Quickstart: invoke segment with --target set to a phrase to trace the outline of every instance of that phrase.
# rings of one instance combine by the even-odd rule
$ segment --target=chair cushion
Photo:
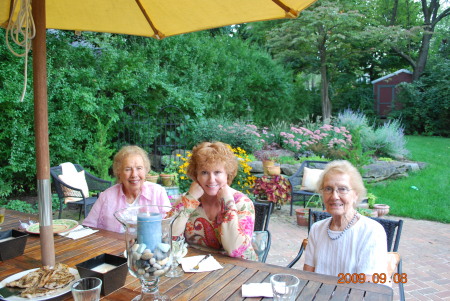
[[[302,182],[301,186],[301,190],[312,191],[313,193],[316,189],[316,186],[320,176],[322,174],[323,170],[319,169],[311,169],[307,167],[304,167]]]
[[[85,178],[85,174],[84,170],[74,174],[65,175],[63,174],[58,176],[61,181],[68,185],[78,189],[81,189],[85,197],[85,198],[89,197],[89,191],[87,183]],[[82,199],[83,198],[77,197],[66,197],[65,199],[65,203],[78,201]],[[68,188],[63,186],[64,194],[73,194],[72,190]]]

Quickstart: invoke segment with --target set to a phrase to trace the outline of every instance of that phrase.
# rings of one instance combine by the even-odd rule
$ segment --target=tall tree
[[[322,118],[327,121],[331,116],[332,108],[329,91],[330,81],[332,77],[340,72],[355,60],[354,56],[359,56],[352,49],[352,41],[356,40],[355,36],[363,32],[362,15],[356,11],[346,10],[339,1],[322,1],[310,9],[303,11],[298,19],[286,21],[279,26],[271,30],[268,41],[268,45],[275,57],[288,64],[298,72],[307,70],[312,73],[320,72],[321,81]]]
[[[407,61],[413,69],[413,80],[417,80],[421,76],[425,69],[429,52],[431,40],[435,31],[436,25],[443,19],[450,15],[450,8],[448,7],[440,12],[441,5],[439,0],[433,0],[429,1],[425,0],[421,0],[423,23],[420,30],[421,38],[419,45],[417,54],[412,53],[395,45],[391,47],[395,52]],[[396,4],[398,0],[394,1],[392,17],[390,21],[390,25],[396,24]]]

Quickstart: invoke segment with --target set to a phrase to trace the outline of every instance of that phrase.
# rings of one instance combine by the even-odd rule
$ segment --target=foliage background
[[[48,30],[47,42],[50,162],[52,166],[68,161],[82,164],[89,171],[104,178],[110,177],[111,156],[118,148],[117,136],[124,119],[123,108],[130,104],[139,104],[148,111],[150,124],[156,124],[158,110],[169,104],[180,107],[185,115],[185,123],[189,133],[197,133],[199,128],[208,129],[214,122],[229,126],[252,123],[261,128],[266,127],[280,131],[291,124],[304,125],[309,120],[316,120],[321,114],[321,85],[326,78],[333,117],[343,109],[361,110],[367,116],[374,117],[371,80],[400,69],[410,67],[410,63],[393,50],[394,46],[415,59],[419,53],[423,19],[420,3],[400,0],[395,26],[390,25],[391,1],[338,0],[334,1],[319,1],[305,13],[305,19],[285,20],[246,24],[172,37],[161,41],[140,37],[83,32],[79,37],[72,32]],[[23,103],[18,102],[23,82],[23,59],[14,56],[6,49],[5,42],[0,45],[0,198],[35,191],[35,161],[33,117],[32,69],[28,69],[28,92]],[[448,136],[449,62],[448,30],[449,20],[446,16],[436,27],[430,48],[428,68],[420,80],[405,88],[402,100],[408,105],[406,110],[394,113],[393,117],[401,117],[408,133]],[[246,136],[236,133],[231,145],[240,146],[249,151],[260,147],[256,140],[248,140]],[[326,42],[326,77],[321,77],[317,39]],[[184,137],[188,149],[200,138],[192,135]],[[209,137],[205,134],[201,139],[218,139],[223,132],[216,130]],[[5,30],[0,28],[0,37],[4,38]]]

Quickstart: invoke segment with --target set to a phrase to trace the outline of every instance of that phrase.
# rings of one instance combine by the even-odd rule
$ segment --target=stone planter
[[[281,166],[279,165],[272,165],[274,166],[269,166],[266,168],[267,174],[267,175],[272,176],[280,175],[281,173]]]
[[[390,206],[385,204],[374,204],[374,206],[373,210],[376,211],[377,211],[377,216],[380,217],[381,217],[388,214],[390,209]]]
[[[262,160],[264,175],[269,175],[268,171],[268,167],[271,167],[275,165],[275,162],[271,160],[264,160],[263,162]]]

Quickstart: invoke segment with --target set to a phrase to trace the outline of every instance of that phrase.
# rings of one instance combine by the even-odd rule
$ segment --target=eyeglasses
[[[325,194],[333,194],[335,190],[336,192],[337,190],[338,195],[344,195],[348,194],[349,191],[353,189],[351,189],[346,187],[338,187],[335,189],[331,187],[325,187],[320,190]]]

